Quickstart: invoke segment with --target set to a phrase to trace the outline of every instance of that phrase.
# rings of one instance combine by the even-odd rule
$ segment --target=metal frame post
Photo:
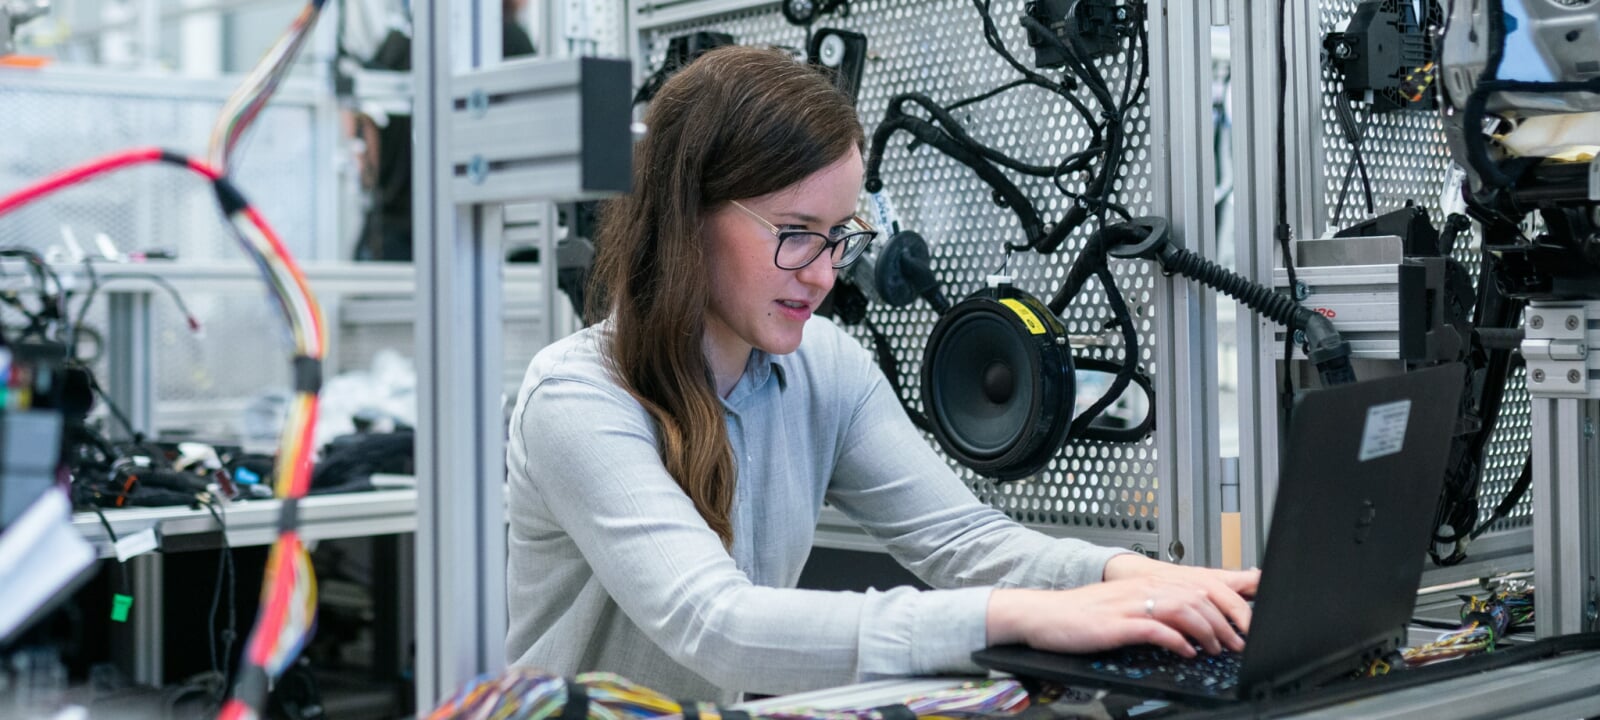
[[[107,333],[108,393],[136,431],[146,433],[152,431],[154,407],[152,380],[155,371],[151,341],[151,296],[149,290],[119,291],[108,292],[107,299],[109,316]],[[113,437],[124,437],[125,429],[115,422],[111,425]]]
[[[108,362],[107,392],[116,405],[126,416],[134,431],[147,434],[153,429],[154,397],[152,379],[155,375],[151,337],[151,293],[147,290],[108,292],[107,358]],[[130,560],[121,570],[130,573],[130,586],[135,599],[130,622],[118,628],[114,638],[115,655],[129,663],[124,669],[135,683],[155,687],[163,685],[163,646],[162,557],[154,554],[146,554]],[[129,439],[127,430],[112,422],[110,432],[114,438]]]
[[[1600,442],[1596,439],[1600,410],[1600,375],[1593,349],[1600,341],[1600,300],[1577,302],[1534,301],[1525,309],[1523,326],[1526,334],[1520,351],[1527,363],[1531,410],[1532,502],[1536,632],[1542,637],[1595,630],[1600,616],[1600,503]]]
[[[1242,560],[1246,566],[1258,564],[1264,550],[1267,524],[1276,487],[1278,421],[1275,408],[1277,376],[1271,346],[1274,327],[1269,321],[1240,304],[1236,315],[1239,338],[1239,462]],[[1242,138],[1275,138],[1279,106],[1286,99],[1278,97],[1275,59],[1280,35],[1275,15],[1246,0],[1232,0],[1230,6],[1235,136]],[[1237,142],[1233,144],[1235,179],[1235,248],[1238,272],[1260,283],[1269,284],[1278,251],[1271,240],[1274,225],[1275,147],[1269,140],[1265,153],[1259,143]]]
[[[1165,558],[1205,566],[1220,566],[1222,559],[1220,529],[1221,479],[1215,302],[1212,292],[1178,276],[1159,286],[1160,309],[1156,313],[1160,354],[1156,366],[1174,374],[1157,400],[1158,418],[1173,418],[1156,426],[1172,434],[1169,453],[1163,455],[1161,477],[1172,478],[1163,491],[1162,507],[1173,509],[1161,517],[1158,525]],[[1166,43],[1151,48],[1151,96],[1165,98],[1164,113],[1154,114],[1154,166],[1168,168],[1168,212],[1179,241],[1206,257],[1216,257],[1214,123],[1211,108],[1210,6],[1191,3],[1169,3],[1161,13],[1152,12],[1150,23],[1163,22]]]
[[[505,579],[507,545],[504,497],[503,249],[507,202],[590,199],[626,190],[630,180],[631,138],[628,119],[628,68],[622,61],[591,58],[513,61],[499,68],[500,6],[459,6],[430,0],[419,5],[413,48],[415,87],[414,219],[419,246],[417,349],[419,416],[417,455],[419,506],[417,542],[418,708],[427,708],[475,676],[503,668],[507,619]],[[554,288],[554,233],[548,230],[541,236],[544,293]],[[466,44],[451,43],[451,28],[471,30]]]
[[[1600,548],[1595,547],[1600,531],[1600,512],[1595,505],[1600,492],[1595,471],[1600,452],[1596,447],[1595,426],[1600,407],[1596,400],[1533,398],[1532,407],[1533,478],[1532,483],[1536,633],[1541,637],[1588,631],[1595,627],[1596,563],[1600,558]]]
[[[419,315],[416,330],[419,423],[416,446],[419,501],[416,544],[417,708],[428,708],[474,676],[503,667],[505,529],[502,498],[503,444],[499,405],[502,352],[499,308],[502,295],[498,222],[484,222],[499,216],[476,206],[455,204],[451,190],[452,172],[444,157],[449,147],[453,81],[459,72],[479,67],[500,55],[499,3],[453,3],[427,0],[415,4],[413,48],[414,88],[414,217]]]

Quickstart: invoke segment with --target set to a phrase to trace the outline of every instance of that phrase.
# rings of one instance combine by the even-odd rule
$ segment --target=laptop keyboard
[[[1208,655],[1202,649],[1197,657],[1185,658],[1166,649],[1155,646],[1135,646],[1098,654],[1089,665],[1094,671],[1112,676],[1135,680],[1158,677],[1166,679],[1176,684],[1205,693],[1229,693],[1237,686],[1242,654],[1226,650],[1218,655]]]

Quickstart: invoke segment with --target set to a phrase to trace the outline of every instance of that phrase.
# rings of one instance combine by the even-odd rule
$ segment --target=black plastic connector
[[[293,385],[294,391],[314,394],[319,392],[322,384],[322,364],[320,360],[304,356],[296,356],[293,360],[294,381]]]
[[[790,23],[797,26],[808,26],[814,23],[819,17],[836,12],[842,17],[849,17],[850,7],[848,0],[783,0],[780,10],[785,19]]]
[[[233,184],[225,178],[220,178],[213,182],[214,191],[224,215],[231,216],[248,208],[249,203]]]
[[[905,307],[920,297],[926,300],[935,311],[942,314],[952,305],[942,291],[942,285],[931,269],[931,260],[927,243],[917,232],[902,231],[893,235],[878,257],[872,280],[878,295],[890,307]]]
[[[868,42],[866,36],[860,33],[834,28],[820,28],[811,34],[807,47],[808,62],[823,71],[838,89],[848,97],[853,104],[857,102],[866,61]]]
[[[1343,76],[1344,92],[1350,100],[1363,100],[1368,92],[1372,92],[1372,108],[1377,114],[1405,109],[1433,110],[1437,107],[1436,94],[1432,90],[1436,70],[1431,67],[1435,54],[1433,42],[1419,21],[1412,3],[1408,0],[1366,0],[1358,5],[1344,31],[1327,34],[1323,43],[1330,65]]]
[[[233,693],[234,697],[248,706],[259,710],[265,708],[268,696],[269,680],[266,672],[262,667],[252,664],[247,664],[239,669],[235,682]]]
[[[590,698],[586,687],[574,678],[569,677],[565,679],[566,695],[566,700],[558,720],[586,720],[589,714]]]
[[[1123,29],[1133,18],[1133,10],[1127,5],[1120,5],[1114,0],[1033,0],[1025,5],[1025,13],[1053,31],[1063,44],[1070,46],[1075,37],[1090,56],[1084,60],[1109,56],[1116,53],[1121,46]],[[1069,62],[1059,46],[1029,28],[1027,41],[1035,53],[1034,66],[1040,68],[1055,68],[1064,66]]]
[[[287,498],[282,501],[277,522],[277,530],[280,534],[284,532],[292,531],[298,528],[300,524],[298,502],[298,498]]]
[[[631,102],[634,106],[651,100],[669,77],[708,51],[717,47],[736,44],[734,37],[730,34],[705,31],[699,31],[670,38],[666,55],[661,66],[647,78],[637,90]]]

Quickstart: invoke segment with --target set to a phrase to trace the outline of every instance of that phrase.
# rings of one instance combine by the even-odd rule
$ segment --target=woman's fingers
[[[1141,643],[1159,646],[1186,658],[1193,657],[1197,654],[1190,640],[1182,633],[1169,625],[1158,620],[1140,617],[1130,621],[1132,623],[1128,643]]]
[[[1240,633],[1248,633],[1252,616],[1252,607],[1237,594],[1231,591],[1224,590],[1211,596],[1212,601],[1221,611],[1237,630],[1236,635]],[[1234,627],[1230,627],[1231,632]]]
[[[1243,639],[1234,628],[1224,610],[1216,605],[1210,596],[1206,596],[1204,602],[1200,604],[1199,610],[1208,624],[1216,641],[1221,645],[1215,652],[1219,652],[1223,647],[1237,652],[1242,650],[1244,645]]]
[[[1243,649],[1243,640],[1230,623],[1224,608],[1218,606],[1218,599],[1231,596],[1248,614],[1248,606],[1225,588],[1211,588],[1180,583],[1174,583],[1165,588],[1157,590],[1151,597],[1154,607],[1153,618],[1165,622],[1189,637],[1211,654],[1220,653],[1224,648],[1238,651]]]
[[[1252,568],[1247,570],[1231,573],[1230,589],[1246,597],[1254,597],[1258,588],[1261,576],[1260,568]]]
[[[1179,631],[1210,654],[1216,654],[1222,651],[1215,622],[1222,619],[1220,613],[1202,596],[1198,599],[1173,597],[1166,600],[1167,607],[1159,607],[1162,601],[1158,599],[1158,607],[1155,613],[1155,619],[1159,620]]]

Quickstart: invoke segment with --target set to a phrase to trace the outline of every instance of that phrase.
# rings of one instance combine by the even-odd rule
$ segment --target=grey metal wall
[[[1214,327],[1184,286],[1172,287],[1150,263],[1113,261],[1113,270],[1138,327],[1142,368],[1157,382],[1158,433],[1135,445],[1070,442],[1036,478],[1000,486],[952,462],[952,468],[986,501],[1022,522],[1053,532],[1185,554],[1171,542],[1182,537],[1190,549],[1215,544],[1202,517],[1215,505],[1204,480],[1215,448],[1214,413],[1210,422],[1187,415],[1210,408],[1189,393],[1216,395],[1207,352],[1214,352]],[[817,24],[865,33],[870,48],[857,108],[869,133],[883,117],[890,96],[914,90],[946,104],[1021,77],[984,43],[980,16],[968,0],[856,0],[848,17],[825,16]],[[1023,239],[1013,214],[990,201],[990,191],[969,169],[929,149],[907,151],[908,135],[896,135],[886,150],[882,173],[903,227],[916,230],[931,242],[935,270],[953,301],[976,290],[1003,263],[1003,242]],[[1209,48],[1169,38],[1169,23],[1184,23],[1186,36],[1204,35],[1187,7],[1169,16],[1160,3],[1152,3],[1149,27],[1151,85],[1145,99],[1126,117],[1129,151],[1115,197],[1134,214],[1172,216],[1180,238],[1190,225],[1212,226],[1210,197],[1195,197],[1195,210],[1172,200],[1172,183],[1196,183],[1211,191],[1210,144],[1177,142],[1167,127],[1185,90],[1206,96],[1203,118],[1209,122],[1209,85],[1171,90],[1166,67],[1201,65],[1200,74],[1209,78]],[[702,1],[685,3],[630,3],[629,13],[641,75],[659,66],[669,37],[707,28],[732,33],[740,44],[804,47],[805,30],[787,24],[775,3]],[[1070,106],[1039,88],[1018,88],[979,104],[961,107],[957,115],[977,138],[1031,163],[1055,162],[1086,145],[1088,132]],[[874,306],[870,318],[889,338],[912,404],[922,405],[918,384],[925,341],[938,316],[920,304],[900,310]],[[1091,226],[1076,231],[1055,255],[1017,254],[1008,264],[1017,286],[1045,299],[1055,292]],[[1077,353],[1112,359],[1121,358],[1120,339],[1103,327],[1111,317],[1101,286],[1092,281],[1062,318],[1072,334],[1104,336],[1100,346],[1077,348]],[[1026,64],[1033,59],[1019,22],[1022,1],[995,1],[992,12],[1010,51]],[[1013,177],[1049,223],[1061,217],[1071,203],[1046,179]],[[1099,62],[1109,84],[1119,89],[1127,71],[1120,57]],[[1191,247],[1202,250],[1212,239],[1209,230],[1190,239]],[[1174,55],[1179,47],[1197,54],[1186,61]],[[1172,177],[1177,167],[1194,168],[1179,180]],[[855,330],[865,345],[872,342],[865,330]],[[1208,214],[1199,224],[1191,213]]]

